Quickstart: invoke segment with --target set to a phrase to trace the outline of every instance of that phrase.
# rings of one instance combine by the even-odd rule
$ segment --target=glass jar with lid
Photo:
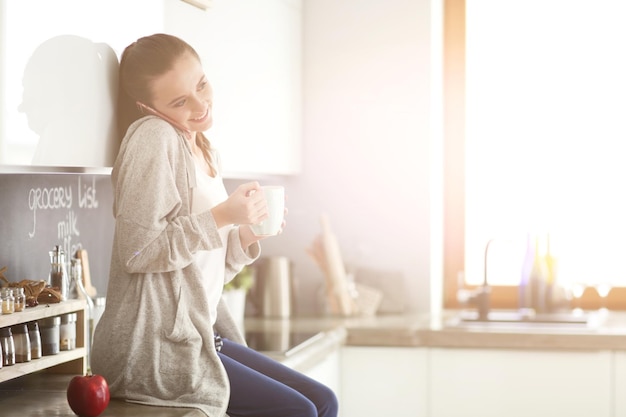
[[[11,314],[15,312],[15,305],[13,293],[13,289],[6,287],[0,291],[2,302],[2,314]]]
[[[24,292],[24,288],[20,287],[15,287],[13,291],[14,293],[14,310],[15,312],[19,312],[24,311],[24,310],[26,306],[26,297]]]
[[[68,350],[72,350],[76,348],[76,331],[77,313],[69,313],[61,316],[60,327],[60,350],[63,351]]]
[[[65,252],[61,249],[59,245],[56,245],[53,250],[49,252],[50,260],[50,272],[48,282],[49,285],[55,288],[60,292],[62,300],[66,300],[68,293],[68,278],[66,269]]]

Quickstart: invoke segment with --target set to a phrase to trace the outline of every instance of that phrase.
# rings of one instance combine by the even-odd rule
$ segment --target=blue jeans
[[[268,357],[245,346],[223,339],[224,345],[218,354],[224,365],[230,381],[231,394],[227,413],[232,417],[270,416],[275,417],[336,417],[338,413],[338,401],[332,390],[316,381],[273,360]]]

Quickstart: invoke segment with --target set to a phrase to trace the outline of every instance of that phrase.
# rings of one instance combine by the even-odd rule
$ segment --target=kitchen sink
[[[569,311],[550,313],[533,314],[516,310],[494,310],[489,312],[487,318],[480,318],[477,311],[462,311],[446,323],[448,327],[513,328],[550,328],[573,329],[584,329],[597,328],[604,320],[607,315],[600,311],[589,312]]]

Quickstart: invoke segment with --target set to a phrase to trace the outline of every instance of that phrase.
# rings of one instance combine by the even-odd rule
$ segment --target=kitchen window
[[[601,308],[626,309],[626,271],[623,260],[626,255],[626,168],[624,147],[626,139],[626,56],[622,43],[626,36],[626,3],[620,0],[597,0],[593,2],[571,2],[563,0],[445,0],[445,230],[444,241],[445,307],[458,307],[457,291],[462,288],[472,289],[483,282],[486,259],[493,307],[516,308],[518,304],[517,290],[528,236],[540,236],[543,252],[549,235],[551,253],[558,259],[557,281],[574,299],[571,305],[587,309]],[[485,259],[486,246],[491,241],[490,248]]]

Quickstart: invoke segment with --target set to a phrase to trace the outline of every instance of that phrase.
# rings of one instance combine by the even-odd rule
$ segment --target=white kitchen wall
[[[289,213],[287,227],[283,235],[263,241],[263,255],[284,255],[292,259],[298,290],[298,312],[305,313],[315,311],[322,274],[304,250],[320,231],[319,214],[328,214],[346,262],[361,267],[400,271],[404,275],[411,309],[421,311],[429,311],[431,291],[438,297],[440,284],[441,190],[440,81],[439,64],[441,37],[439,18],[441,1],[435,0],[310,0],[304,2],[303,173],[296,177],[260,179],[262,183],[281,183],[287,187]],[[229,188],[235,186],[240,182],[230,181]]]

